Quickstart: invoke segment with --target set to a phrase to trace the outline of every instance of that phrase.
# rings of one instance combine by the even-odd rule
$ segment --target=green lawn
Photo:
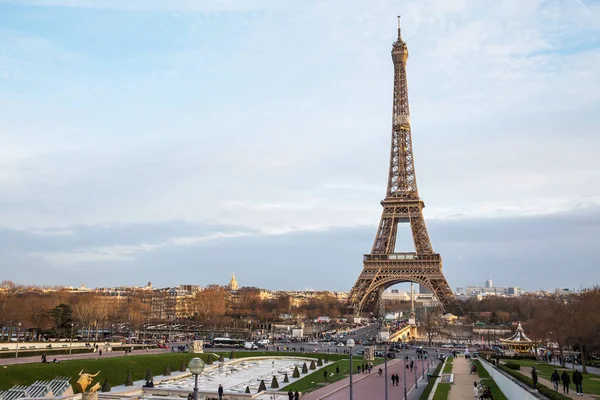
[[[179,371],[182,360],[186,366],[190,359],[199,357],[207,361],[210,353],[197,354],[183,353],[165,353],[163,354],[147,354],[105,358],[66,360],[59,363],[36,363],[9,365],[4,368],[0,368],[0,390],[5,390],[15,385],[26,385],[31,384],[37,380],[50,380],[59,376],[70,377],[73,385],[76,381],[79,373],[82,369],[86,372],[92,373],[101,372],[95,380],[101,383],[108,377],[111,386],[123,385],[130,371],[134,381],[144,379],[146,371],[150,368],[154,376],[162,374],[167,364],[172,372]],[[289,356],[299,356],[315,358],[326,358],[331,361],[324,365],[332,365],[334,360],[344,359],[344,355],[329,355],[310,353],[302,354],[298,352],[268,352],[247,352],[235,352],[235,357],[239,358],[265,355],[270,356],[284,355]],[[215,354],[228,357],[230,353],[220,353]],[[219,357],[214,357],[215,362]],[[356,360],[362,361],[362,357]]]
[[[474,361],[477,368],[477,372],[480,378],[484,379],[484,384],[490,387],[492,393],[492,397],[496,400],[508,400],[506,396],[502,392],[495,382],[481,364],[479,360]]]
[[[280,390],[286,391],[290,390],[305,393],[309,392],[318,388],[345,378],[349,375],[349,359],[343,359],[336,362],[332,362],[324,365],[322,369],[315,371],[284,387]],[[362,358],[357,358],[353,357],[353,373],[356,375],[363,375],[357,373],[357,365],[362,364],[363,363]],[[379,358],[375,359],[374,366],[382,364],[384,360]],[[323,369],[327,370],[329,376],[325,379]],[[335,375],[336,366],[338,366],[340,370],[339,374]],[[372,374],[377,374],[377,368],[373,368]],[[331,373],[335,374],[331,377]]]
[[[443,370],[443,373],[451,373],[453,365],[452,361],[453,361],[452,357],[448,357],[448,358],[446,361],[446,363]]]
[[[508,362],[512,362],[527,367],[535,366],[539,377],[549,380],[553,371],[556,369],[560,374],[566,370],[572,380],[572,374],[573,370],[568,368],[555,367],[555,366],[544,363],[540,363],[533,360],[505,360]],[[584,393],[600,395],[600,376],[595,374],[583,374],[583,387]],[[524,371],[517,371],[523,375],[531,378],[531,374]],[[574,385],[572,385],[572,389],[574,390]]]
[[[436,391],[433,398],[435,400],[446,400],[448,397],[449,392],[451,388],[451,384],[449,383],[439,383],[436,389]]]

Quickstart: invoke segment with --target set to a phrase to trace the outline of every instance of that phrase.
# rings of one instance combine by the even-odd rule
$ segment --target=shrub
[[[261,382],[259,386],[258,390],[259,394],[261,391],[266,391],[266,386],[264,380],[261,380]]]
[[[292,377],[297,378],[301,377],[300,376],[300,373],[297,366],[295,366],[292,376]]]
[[[247,386],[245,390],[245,393],[249,393],[247,394],[251,393],[250,390],[249,386]]]
[[[222,353],[219,358],[219,362],[224,362],[224,360],[225,362],[224,357]]]
[[[124,385],[127,386],[133,386],[133,380],[131,372],[129,372],[125,381]]]
[[[229,357],[230,360],[233,360],[235,358],[235,354],[234,351],[231,351]]]
[[[169,376],[171,375],[171,371],[169,365],[168,365],[164,368],[162,376]]]
[[[274,377],[273,375],[273,378],[271,384],[271,388],[279,388],[279,386],[278,382],[275,375]]]
[[[317,364],[315,365],[319,366],[323,366],[323,363],[322,359],[319,358],[317,361]]]
[[[328,363],[329,362],[328,357],[324,357],[324,363]]]
[[[180,366],[179,371],[181,372],[185,372],[187,368],[187,367],[184,361],[182,360],[180,364]]]
[[[288,375],[289,374],[285,373],[283,382],[286,383],[290,382],[289,381]]]
[[[313,370],[317,369],[316,368],[316,365],[314,361],[315,360],[311,361],[310,365],[310,369]]]
[[[533,383],[532,379],[514,370],[509,368],[505,365],[499,364],[498,368],[509,375],[528,386],[533,389]],[[537,388],[540,394],[544,395],[551,400],[566,400],[570,398],[543,385],[538,382]]]
[[[516,363],[508,362],[504,365],[509,368],[513,370],[520,370],[520,365]]]
[[[213,358],[212,354],[209,354],[207,358],[206,364],[208,365],[212,365],[213,363]]]
[[[304,364],[303,362],[302,373],[306,374],[307,372],[308,374],[308,368],[305,362]]]
[[[150,368],[148,368],[145,375],[145,380],[147,381],[151,381],[153,380],[153,376],[152,372]]]
[[[109,392],[111,391],[111,387],[108,378],[106,378],[103,383],[102,386],[101,391],[104,392]]]

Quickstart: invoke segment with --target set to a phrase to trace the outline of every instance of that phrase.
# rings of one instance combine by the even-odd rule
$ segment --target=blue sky
[[[0,258],[1,279],[40,284],[99,285],[132,284],[225,283],[233,268],[242,284],[268,287],[349,289],[361,270],[361,254],[370,250],[380,215],[380,201],[385,192],[391,122],[392,66],[389,52],[396,33],[396,15],[403,15],[403,35],[409,46],[408,76],[417,178],[434,246],[444,256],[444,268],[452,287],[480,283],[491,276],[496,283],[535,289],[598,283],[596,268],[584,261],[564,264],[575,251],[596,260],[600,254],[595,238],[600,197],[600,166],[596,149],[600,148],[600,2],[587,0],[557,1],[342,1],[54,0],[0,0],[0,233],[5,242]],[[292,279],[284,272],[290,268],[305,271]],[[544,248],[557,256],[539,261]],[[501,247],[515,255],[508,262]]]

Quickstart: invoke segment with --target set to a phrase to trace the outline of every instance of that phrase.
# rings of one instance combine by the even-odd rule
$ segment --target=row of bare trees
[[[144,326],[161,322],[186,321],[200,325],[227,326],[244,319],[250,321],[277,321],[282,314],[290,313],[310,318],[325,315],[332,317],[340,316],[342,304],[334,297],[325,293],[317,295],[299,304],[293,304],[290,296],[283,294],[274,298],[261,299],[261,290],[254,288],[243,288],[233,294],[222,286],[209,286],[194,294],[177,295],[167,290],[156,290],[132,289],[112,295],[108,293],[88,292],[76,293],[64,290],[45,291],[38,288],[20,286],[9,282],[1,282],[0,287],[0,340],[10,340],[17,329],[32,340],[39,340],[41,335],[65,339],[74,325],[84,338],[97,337],[98,331],[141,331]]]
[[[524,296],[517,298],[493,298],[478,302],[471,300],[461,303],[464,316],[463,323],[470,324],[481,322],[494,326],[503,325],[514,326],[517,322],[521,322],[528,336],[540,346],[558,351],[564,364],[565,357],[564,350],[569,349],[580,353],[580,362],[585,370],[588,355],[592,353],[600,353],[600,293],[600,287],[596,286],[576,293],[565,294],[559,293],[548,293],[544,295]],[[423,324],[425,332],[430,342],[441,332],[448,329],[448,321],[443,319],[438,310],[432,310],[424,316]]]

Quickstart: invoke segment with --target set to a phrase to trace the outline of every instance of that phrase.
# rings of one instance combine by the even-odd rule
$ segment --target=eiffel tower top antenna
[[[401,38],[401,25],[400,20],[401,16],[397,16],[398,30],[398,41],[399,41],[403,40]]]

